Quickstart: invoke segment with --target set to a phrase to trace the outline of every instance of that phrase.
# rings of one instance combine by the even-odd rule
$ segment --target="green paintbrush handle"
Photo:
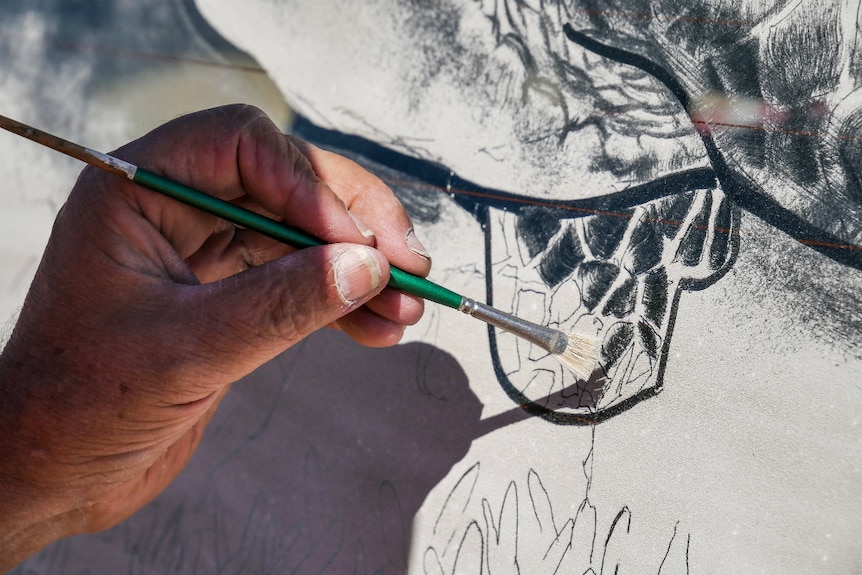
[[[250,229],[276,240],[297,248],[303,248],[324,245],[323,241],[302,231],[291,228],[279,222],[142,169],[138,167],[132,181],[147,188],[221,218],[244,228]],[[389,286],[400,291],[426,299],[454,309],[459,309],[462,301],[462,296],[426,279],[409,273],[391,265]]]

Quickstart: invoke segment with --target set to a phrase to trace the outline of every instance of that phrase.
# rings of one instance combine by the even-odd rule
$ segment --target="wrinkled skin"
[[[333,244],[294,252],[285,246],[153,193],[121,179],[89,168],[84,171],[60,214],[15,329],[0,359],[0,571],[5,571],[41,547],[64,536],[107,529],[128,517],[167,486],[192,456],[206,425],[232,383],[322,326],[333,325],[367,346],[387,346],[399,341],[405,327],[420,319],[424,303],[412,297],[385,289],[390,261],[420,276],[429,272],[430,260],[420,254],[407,214],[384,184],[348,160],[283,135],[258,109],[235,105],[178,119],[116,152],[117,156],[212,194],[281,219]]]

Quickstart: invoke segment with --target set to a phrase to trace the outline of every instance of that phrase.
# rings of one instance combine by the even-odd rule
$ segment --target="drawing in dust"
[[[529,412],[560,425],[592,425],[615,415],[660,392],[676,309],[681,291],[706,288],[730,269],[738,243],[737,231],[739,212],[721,190],[712,170],[699,168],[672,173],[603,198],[580,200],[537,199],[481,187],[434,166],[424,165],[418,182],[416,173],[391,175],[387,179],[417,222],[423,222],[433,199],[422,186],[456,191],[452,199],[475,216],[484,230],[486,299],[497,307],[540,323],[597,334],[603,340],[600,367],[589,381],[579,380],[545,352],[496,328],[489,328],[493,367],[500,384],[512,400]],[[296,133],[320,144],[329,146],[364,163],[374,162],[377,173],[406,165],[408,158],[364,140],[321,129],[300,118],[294,128]]]
[[[572,573],[589,575],[618,572],[618,548],[625,545],[625,536],[632,526],[632,512],[624,506],[614,517],[606,533],[597,533],[597,512],[587,494],[572,517],[568,517],[555,508],[538,473],[530,469],[524,482],[509,481],[500,509],[493,508],[486,497],[481,499],[482,516],[478,520],[462,513],[478,495],[475,488],[481,465],[477,461],[456,482],[434,522],[433,543],[424,550],[421,568],[426,575],[442,575],[446,573],[518,573],[527,572],[538,574]],[[656,573],[689,574],[689,554],[690,536],[679,533],[674,525]],[[589,474],[590,458],[584,462],[584,472]]]
[[[833,286],[834,270],[862,271],[862,202],[857,131],[860,115],[858,2],[755,2],[740,6],[720,2],[459,0],[430,3],[379,0],[344,10],[309,2],[261,2],[241,11],[220,0],[200,0],[201,10],[225,35],[256,55],[301,116],[296,133],[348,154],[375,170],[400,195],[440,265],[467,245],[482,245],[478,267],[451,268],[446,277],[478,276],[489,304],[543,324],[595,332],[603,339],[602,372],[578,382],[550,358],[504,333],[488,328],[489,358],[463,355],[473,390],[491,413],[500,413],[499,391],[530,414],[557,426],[520,422],[521,434],[500,429],[475,441],[469,453],[430,494],[415,522],[420,556],[412,555],[411,568],[428,573],[499,572],[493,549],[525,569],[528,534],[534,523],[553,526],[533,540],[578,573],[616,572],[602,549],[645,523],[654,536],[636,559],[647,571],[688,573],[691,553],[701,568],[718,569],[717,538],[735,532],[721,505],[694,482],[664,498],[640,485],[654,480],[613,457],[618,449],[634,457],[649,452],[657,468],[684,469],[687,456],[701,461],[706,484],[710,465],[750,471],[733,439],[695,442],[698,430],[723,422],[697,420],[701,402],[690,400],[691,413],[662,411],[668,365],[696,362],[676,359],[674,333],[681,331],[675,320],[690,291],[717,291],[742,257],[780,258],[764,240],[741,241],[742,222],[793,239],[800,269],[829,267],[821,281]],[[827,341],[858,361],[859,300],[849,296],[836,311],[821,287],[810,292],[804,305],[825,319],[837,335]],[[739,429],[780,442],[787,423],[770,410],[790,397],[777,374],[754,379],[750,387],[772,399]],[[672,420],[688,422],[693,449],[662,450],[681,443],[670,431],[652,443],[637,440],[644,410],[650,410],[669,431]],[[755,298],[725,303],[748,311],[751,323],[793,316],[793,310],[767,311]],[[473,218],[455,230],[434,231],[454,204]],[[727,385],[722,371],[685,371],[707,390]],[[729,397],[724,414],[752,414],[747,394]],[[516,472],[511,461],[490,471],[489,460],[514,459],[513,448],[536,465]],[[756,490],[744,492],[770,513],[786,503]],[[747,375],[750,359],[741,355],[725,362]],[[839,452],[849,425],[843,420],[833,426]],[[829,380],[847,387],[841,370],[829,370]],[[818,473],[840,483],[840,473],[825,466]],[[771,471],[755,467],[757,477],[772,482]],[[602,472],[585,470],[591,461],[605,462]],[[449,342],[431,335],[423,341],[444,347]],[[536,509],[555,509],[550,524]],[[569,453],[547,446],[569,441]],[[660,522],[638,512],[645,508],[662,517]],[[744,491],[727,487],[728,502]],[[617,444],[599,445],[604,436],[617,437]],[[752,457],[769,459],[771,445]],[[685,509],[673,505],[682,499],[696,502]],[[565,467],[579,461],[584,473]],[[589,550],[589,560],[573,559]]]
[[[352,155],[388,182],[407,206],[445,284],[534,321],[601,335],[603,372],[578,382],[549,359],[507,335],[430,311],[416,341],[383,356],[342,349],[345,366],[302,348],[262,371],[260,386],[236,386],[198,459],[169,495],[92,548],[123,548],[132,572],[323,572],[460,574],[555,573],[815,572],[859,564],[859,493],[857,436],[860,305],[860,202],[858,2],[719,2],[476,0],[335,2],[198,0],[202,13],[230,39],[251,52],[272,75],[302,118],[293,128],[301,136]],[[740,284],[788,286],[789,279],[761,271],[780,270],[807,289],[803,296],[772,302]],[[770,339],[751,327],[778,317],[789,332]],[[726,113],[754,101],[765,102],[754,115],[730,118]],[[346,390],[330,384],[359,378],[364,384]],[[697,338],[721,347],[714,352],[697,348]],[[75,547],[63,544],[53,558]]]
[[[601,369],[588,381],[579,381],[546,353],[502,331],[489,328],[493,366],[502,387],[517,404],[554,423],[581,425],[596,423],[621,412],[660,391],[680,291],[705,288],[729,270],[737,247],[739,211],[723,193],[713,169],[695,168],[674,171],[603,197],[578,200],[532,198],[480,187],[443,171],[423,166],[423,183],[455,191],[454,199],[478,218],[486,235],[486,300],[501,308],[545,324],[595,333],[602,339]],[[299,122],[298,133],[316,141],[329,144],[348,154],[354,152],[393,168],[406,165],[406,158],[357,138],[346,138]],[[595,125],[637,138],[642,126],[603,127],[601,120],[591,117],[581,122],[571,121],[565,126],[568,134]],[[406,206],[412,206],[411,190],[401,194]],[[606,158],[603,165],[612,166],[613,160]],[[412,216],[421,221],[421,209]]]
[[[698,37],[704,23],[729,26],[714,17],[673,19],[664,27],[661,18],[635,18],[651,12],[648,6],[618,6],[633,12],[599,11],[556,4],[539,10],[524,2],[481,2],[497,41],[494,50],[512,49],[517,55],[524,77],[495,78],[526,99],[544,95],[558,118],[517,127],[516,134],[525,146],[540,138],[561,149],[575,133],[596,131],[604,145],[601,153],[589,159],[591,171],[606,171],[630,181],[608,195],[578,199],[577,182],[558,195],[533,197],[482,187],[447,173],[424,166],[425,182],[455,192],[454,199],[477,217],[485,230],[487,297],[496,306],[551,325],[597,332],[604,342],[601,359],[604,373],[580,382],[545,353],[504,332],[489,327],[494,368],[503,390],[517,403],[556,424],[593,424],[618,414],[661,390],[680,292],[709,287],[730,269],[737,249],[740,206],[839,263],[861,269],[862,208],[859,201],[857,142],[848,136],[855,120],[852,51],[839,52],[837,23],[830,29],[835,61],[805,77],[808,93],[789,92],[785,67],[770,66],[768,45],[760,63],[749,45],[758,39],[757,30],[771,30],[762,43],[790,42],[808,11],[776,11],[769,19],[750,23],[756,30],[726,47],[727,37]],[[710,111],[708,97],[716,92],[745,105],[745,98],[769,99],[784,113],[746,119],[744,125],[702,120]],[[349,152],[357,152],[391,167],[405,166],[404,158],[356,138],[342,138],[304,127],[306,134]],[[711,39],[716,45],[689,48],[699,54],[723,49],[722,59],[704,58],[702,77],[692,78],[668,66],[684,59],[683,42],[667,43],[667,37],[689,38],[690,44]],[[696,136],[702,140],[702,155],[663,160],[639,142],[653,138],[655,147],[668,146],[677,154],[676,141]],[[375,133],[375,139],[395,148],[405,148],[404,138]],[[587,100],[593,106],[590,114],[574,114],[575,102]],[[748,54],[751,65],[732,68],[726,61]],[[574,45],[584,48],[580,67],[570,54]],[[639,30],[617,24],[647,22],[654,29]],[[589,30],[579,32],[564,17],[583,21]],[[642,150],[631,159],[620,140]],[[817,93],[830,86],[829,103]],[[649,76],[664,85],[643,86]],[[835,14],[816,15],[828,23]],[[589,63],[591,54],[605,62]],[[676,161],[690,164],[675,170]]]

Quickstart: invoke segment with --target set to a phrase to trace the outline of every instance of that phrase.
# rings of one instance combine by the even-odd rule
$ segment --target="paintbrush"
[[[325,242],[300,230],[290,228],[284,224],[150,172],[115,157],[76,144],[0,115],[0,126],[4,129],[111,173],[124,177],[144,187],[271,238],[297,248],[303,248],[321,245]],[[406,293],[420,297],[463,312],[524,339],[545,350],[582,380],[588,380],[597,364],[600,346],[597,337],[580,333],[569,333],[530,322],[458,294],[444,287],[391,265],[389,286]]]

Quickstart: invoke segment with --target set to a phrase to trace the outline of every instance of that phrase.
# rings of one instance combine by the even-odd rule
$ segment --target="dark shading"
[[[756,38],[736,39],[735,41],[722,44],[726,49],[706,59],[707,77],[712,80],[711,86],[715,91],[735,97],[748,98],[759,100],[763,99],[758,72],[759,50],[759,44]]]
[[[545,283],[553,288],[571,276],[584,259],[580,241],[574,226],[569,226],[561,236],[545,253],[539,265],[539,273]]]
[[[820,179],[820,165],[817,152],[817,140],[808,134],[818,132],[820,119],[812,117],[806,112],[795,109],[788,111],[789,116],[785,130],[775,133],[770,133],[771,138],[785,141],[777,145],[782,154],[788,154],[791,159],[785,159],[778,165],[783,165],[793,178],[803,184],[813,184]]]
[[[729,236],[732,229],[732,208],[727,198],[723,197],[720,202],[716,217],[715,226],[715,231],[712,237],[712,243],[710,247],[709,259],[710,269],[715,270],[720,269],[727,259],[731,241]]]
[[[858,140],[849,140],[840,142],[838,155],[839,160],[846,171],[847,177],[846,188],[849,196],[855,201],[862,204],[862,177],[860,177],[860,168],[862,168],[862,146]],[[862,133],[862,114],[858,114],[851,118],[857,126],[855,131],[846,133]]]
[[[862,250],[848,249],[843,241],[827,231],[814,225],[785,208],[776,201],[755,189],[753,185],[729,167],[708,130],[701,129],[701,137],[714,171],[723,191],[738,205],[812,249],[844,265],[862,269]],[[562,27],[569,40],[599,55],[640,69],[662,82],[691,116],[692,112],[690,98],[686,90],[675,76],[662,66],[641,55],[602,43],[588,35],[577,31],[568,23]]]
[[[695,218],[691,226],[686,232],[680,244],[678,252],[674,258],[674,261],[682,260],[685,265],[692,266],[697,266],[701,259],[708,229],[707,228],[712,205],[712,195],[710,191],[706,191],[702,208]]]
[[[791,14],[768,30],[768,49],[761,55],[761,68],[759,76],[766,94],[780,94],[783,103],[792,109],[804,108],[809,102],[812,94],[830,92],[839,81],[841,60],[837,55],[843,44],[840,29],[840,8],[837,2],[817,2],[820,18],[804,17],[804,8]],[[764,62],[767,69],[763,69]]]
[[[680,227],[691,208],[694,198],[694,193],[689,192],[681,194],[668,198],[654,206],[650,206],[648,211],[650,219],[656,223],[656,229],[662,233],[666,238],[674,238],[678,233]]]
[[[89,23],[97,27],[101,27],[110,25],[117,20],[114,15],[115,9],[113,0],[65,0],[56,5],[53,9],[67,26],[71,24],[70,20],[78,20],[82,21],[76,25]],[[31,10],[33,2],[31,1]]]
[[[527,206],[521,212],[517,225],[517,231],[520,238],[526,245],[531,258],[547,248],[549,241],[560,228],[561,224],[559,217],[550,210],[540,206]]]
[[[609,259],[614,253],[622,240],[631,218],[632,211],[628,210],[619,214],[600,214],[590,218],[585,223],[585,239],[594,256],[600,259]]]
[[[736,129],[725,136],[733,143],[753,166],[760,168],[765,168],[769,160],[766,154],[768,139],[771,135],[767,130],[761,129]]]
[[[630,266],[630,272],[634,275],[639,275],[658,265],[661,259],[663,244],[660,236],[656,230],[657,226],[655,222],[647,220],[641,220],[637,225],[631,236],[630,245],[630,251],[632,258],[632,262]]]
[[[625,159],[621,157],[614,157],[606,154],[590,163],[590,167],[595,171],[606,170],[618,177],[645,179],[649,177],[655,172],[656,160],[652,153],[639,154],[635,159]]]
[[[601,16],[608,10],[608,3],[604,0],[582,0],[578,5],[582,14],[586,14],[589,20],[590,27],[596,34],[603,34],[612,32],[606,19]]]
[[[696,53],[702,50],[706,41],[705,36],[709,37],[709,42],[724,46],[731,46],[743,41],[750,32],[748,27],[733,23],[738,19],[733,10],[735,6],[734,2],[720,3],[714,3],[708,2],[694,3],[683,0],[664,4],[663,11],[668,14],[685,14],[682,18],[671,20],[665,33],[669,41],[676,45],[683,46],[687,53]],[[716,22],[715,26],[704,25],[705,22]],[[721,22],[726,19],[727,23]]]
[[[838,268],[830,261],[807,254],[805,246],[789,244],[777,251],[771,245],[782,242],[781,233],[775,230],[765,230],[765,248],[749,255],[738,270],[741,277],[764,277],[766,281],[741,285],[748,301],[767,301],[772,308],[790,310],[797,321],[788,327],[785,336],[791,349],[799,350],[792,342],[814,339],[841,355],[862,359],[862,291],[858,287],[862,272]],[[731,308],[728,312],[742,321],[747,319],[741,309]],[[800,262],[804,262],[804,268],[800,268]]]
[[[645,219],[654,229],[657,241],[661,241],[660,233],[674,237],[691,206],[695,191],[712,188],[717,184],[711,168],[697,168],[666,175],[612,194],[581,200],[539,200],[479,186],[461,178],[444,167],[397,152],[363,138],[321,128],[299,117],[293,129],[295,134],[321,146],[351,156],[366,165],[380,165],[392,170],[394,180],[418,181],[407,190],[407,196],[414,189],[423,189],[442,197],[451,186],[451,198],[474,216],[485,231],[485,275],[487,302],[493,306],[493,283],[489,207],[520,215],[526,212],[539,221],[553,217],[565,222],[581,215],[590,217],[598,211],[622,211],[633,206],[654,202]],[[492,364],[500,386],[525,416],[539,417],[555,425],[594,425],[613,417],[658,394],[661,390],[666,356],[662,355],[657,368],[654,385],[599,411],[588,413],[569,413],[550,409],[533,401],[514,386],[502,368],[497,349],[495,329],[489,326],[488,331]],[[540,263],[540,273],[549,285],[557,285],[573,274],[583,262],[584,258],[575,228],[570,222],[565,233],[557,232],[558,245],[548,247],[557,254]],[[675,304],[671,310],[669,300],[678,301],[679,289],[670,294],[668,280],[663,270],[656,270],[646,280],[644,299],[648,321],[660,324],[666,311],[671,315],[668,326],[672,330]],[[613,281],[617,269],[611,265],[604,281],[594,285],[593,299],[598,303]],[[626,345],[631,344],[635,328],[629,323],[627,327],[610,328],[621,331],[613,341],[622,347],[615,353],[623,353]],[[734,250],[739,236],[731,236],[729,240]],[[663,342],[664,350],[670,343],[669,331]],[[639,261],[647,262],[647,248]],[[594,375],[605,375],[600,368]],[[538,241],[533,238],[533,246],[539,247]],[[582,393],[566,389],[565,393]]]
[[[613,293],[608,299],[607,303],[602,311],[602,315],[612,315],[618,318],[622,318],[633,312],[635,306],[637,293],[637,282],[634,277],[630,277],[618,288]]]
[[[459,38],[462,15],[462,9],[452,2],[412,2],[409,16],[395,24],[411,37],[415,46],[421,50],[420,62],[416,62],[416,67],[422,70],[421,79],[398,97],[405,98],[411,111],[415,111],[427,97],[427,91],[430,86],[440,81],[440,76],[445,73],[448,64],[452,62],[471,63],[472,70],[463,72],[468,76],[481,73],[466,55],[466,47],[459,41],[439,42],[438,37]]]
[[[495,329],[492,325],[487,326],[493,368],[498,381],[504,392],[529,416],[538,417],[554,425],[569,426],[577,426],[596,425],[614,417],[661,393],[663,379],[667,358],[667,349],[670,343],[670,335],[673,330],[673,320],[678,304],[680,291],[678,288],[674,293],[667,335],[664,339],[661,358],[657,367],[655,385],[642,389],[631,396],[603,409],[586,413],[573,413],[551,410],[530,399],[514,386],[503,369],[500,361]],[[485,265],[488,270],[492,269],[490,242],[491,236],[485,233]],[[486,274],[486,288],[488,304],[493,305],[493,280],[491,274]],[[477,217],[484,226],[489,225],[487,208],[477,212]],[[600,367],[591,375],[590,382],[596,377],[605,376],[604,368]]]
[[[319,146],[359,160],[363,165],[385,167],[388,171],[398,173],[397,179],[416,182],[430,193],[441,195],[451,188],[453,200],[479,220],[485,207],[491,207],[519,214],[525,209],[534,208],[538,204],[560,219],[590,215],[598,211],[619,211],[663,197],[677,197],[689,191],[713,188],[716,182],[712,168],[693,168],[659,177],[645,183],[632,186],[622,191],[591,198],[572,200],[537,200],[497,189],[481,186],[462,178],[444,166],[401,153],[361,137],[330,130],[317,126],[301,116],[296,116],[290,130],[292,134],[314,143]]]
[[[645,322],[642,321],[638,323],[638,330],[643,347],[651,358],[657,359],[658,353],[659,338],[652,328]]]
[[[383,180],[390,188],[414,222],[419,222],[425,224],[436,224],[441,218],[441,192],[408,174],[404,174],[396,170],[363,157],[351,151],[338,150],[338,152],[360,163],[367,169]]]
[[[655,324],[659,324],[664,316],[667,308],[669,282],[665,268],[660,268],[649,273],[644,281],[642,300],[645,310],[644,317],[649,321]]]
[[[582,286],[582,301],[589,311],[592,311],[598,304],[608,289],[619,273],[619,268],[615,265],[607,262],[595,261],[589,261],[581,265],[577,270],[577,274]]]
[[[634,327],[631,323],[621,322],[612,326],[609,330],[609,335],[602,347],[602,356],[605,363],[610,367],[616,364],[632,341],[634,336]]]
[[[529,216],[539,221],[554,217],[565,222],[580,216],[592,216],[598,211],[619,212],[651,202],[659,205],[650,208],[646,221],[653,224],[656,241],[661,242],[660,234],[665,233],[670,237],[676,236],[697,191],[715,187],[716,181],[712,168],[700,168],[683,170],[604,196],[578,200],[560,200],[531,198],[477,185],[461,178],[445,167],[402,154],[363,138],[320,128],[298,117],[292,132],[323,147],[345,153],[365,164],[375,163],[393,169],[395,179],[417,181],[406,191],[421,188],[442,197],[451,188],[450,198],[475,217],[484,230],[487,303],[493,305],[493,280],[491,256],[491,227],[488,209],[492,207],[518,215],[531,211]],[[667,354],[661,355],[655,374],[655,384],[598,411],[575,413],[553,410],[530,399],[514,386],[501,366],[494,328],[488,326],[488,334],[493,368],[501,388],[519,407],[523,415],[539,417],[555,425],[594,425],[613,417],[658,394],[661,390]],[[548,250],[558,249],[557,256],[543,258],[538,271],[549,285],[558,285],[582,267],[593,280],[590,298],[596,306],[612,284],[618,272],[615,266],[598,262],[583,263],[584,256],[574,227],[570,222],[565,233],[556,232],[557,246],[550,246]],[[663,322],[665,310],[670,314],[668,333],[661,342],[663,351],[669,345],[679,288],[670,293],[667,277],[663,272],[654,276],[650,285],[655,290],[649,297],[647,311],[652,307],[657,325]],[[648,232],[644,232],[644,249],[638,255],[639,267],[649,263]],[[580,395],[587,390],[568,389],[560,394]],[[633,340],[635,327],[628,325],[628,345]],[[600,367],[589,380],[606,376]],[[738,236],[731,236],[729,240],[735,253]],[[532,240],[534,249],[540,248],[538,233]],[[712,283],[711,279],[699,283],[701,289]],[[606,278],[592,277],[603,270]],[[732,209],[733,222],[737,221],[736,209]],[[570,408],[574,402],[568,400],[564,404]],[[560,265],[560,259],[570,258]],[[720,270],[713,277],[720,277]],[[619,218],[628,222],[631,218]]]

